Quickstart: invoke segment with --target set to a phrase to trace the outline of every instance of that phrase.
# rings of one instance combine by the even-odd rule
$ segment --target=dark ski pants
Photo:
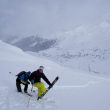
[[[23,84],[20,79],[17,78],[16,81],[16,85],[18,92],[22,92],[21,85],[22,83],[24,86],[24,92],[27,92],[28,86],[28,84]]]

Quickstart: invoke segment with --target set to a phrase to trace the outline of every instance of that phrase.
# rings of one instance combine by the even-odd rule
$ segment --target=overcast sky
[[[84,24],[95,24],[105,21],[103,20],[108,20],[109,22],[110,14],[110,0],[0,0],[0,34],[1,36],[6,35],[6,36],[10,35],[23,36],[35,35],[38,33],[43,35],[44,36],[49,36],[49,35],[64,31],[70,30],[76,26]]]

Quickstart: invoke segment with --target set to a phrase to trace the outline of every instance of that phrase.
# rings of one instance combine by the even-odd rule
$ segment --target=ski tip
[[[57,76],[56,79],[59,79],[59,76]]]

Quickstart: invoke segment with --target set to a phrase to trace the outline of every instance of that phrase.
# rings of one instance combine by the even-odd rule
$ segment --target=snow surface
[[[110,110],[110,103],[109,105],[110,99],[110,79],[105,78],[96,76],[92,76],[88,74],[81,74],[85,72],[83,71],[74,70],[67,68],[63,67],[51,61],[41,58],[38,57],[36,58],[23,52],[21,49],[17,48],[14,47],[1,41],[0,42],[0,68],[1,72],[0,83],[0,110],[51,110],[65,110],[69,109],[74,110]],[[31,86],[30,84],[29,89],[28,91],[33,94],[33,98],[26,95],[22,94],[16,92],[15,79],[16,79],[15,74],[23,70],[30,71],[28,70],[33,71],[37,69],[39,65],[44,65],[45,67],[45,73],[50,80],[51,81],[58,75],[60,78],[58,82],[54,88],[50,90],[43,100],[37,101],[36,99],[37,95],[37,91],[34,87],[34,92],[30,92]],[[9,72],[13,72],[10,75]]]

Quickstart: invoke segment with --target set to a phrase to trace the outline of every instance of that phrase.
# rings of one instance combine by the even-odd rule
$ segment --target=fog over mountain
[[[109,14],[110,7],[109,9],[110,1],[108,0],[18,0],[0,0],[0,35],[5,36],[25,36],[36,35],[37,33],[41,34],[46,37],[52,37],[52,35],[54,35],[60,32],[64,32],[72,29],[80,25],[85,24],[96,24],[101,22],[104,21],[110,22],[109,17],[110,19],[110,12]]]

